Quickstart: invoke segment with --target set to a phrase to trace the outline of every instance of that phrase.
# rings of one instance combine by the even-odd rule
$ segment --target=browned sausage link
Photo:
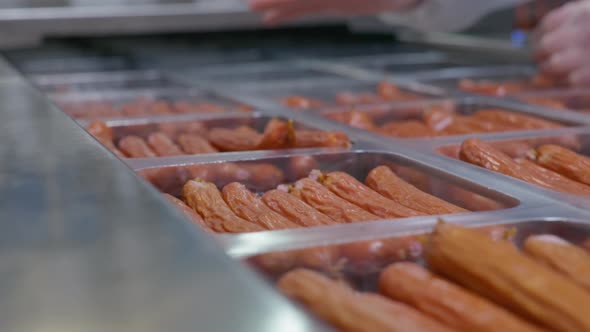
[[[291,121],[287,122],[277,119],[273,119],[267,124],[262,137],[255,148],[255,149],[260,150],[265,150],[287,148],[292,147],[294,143],[295,139],[295,135],[293,125]]]
[[[250,191],[242,184],[235,182],[223,187],[222,194],[225,201],[235,214],[244,219],[270,230],[294,228],[300,227],[272,210],[261,201],[255,194]]]
[[[291,189],[291,193],[298,197],[311,206],[330,217],[337,222],[356,222],[378,220],[379,217],[370,213],[355,205],[339,197],[323,186],[319,183],[310,179],[303,179],[298,181]]]
[[[221,151],[242,151],[255,150],[262,138],[262,135],[252,128],[246,126],[242,126],[235,129],[218,128],[210,129],[208,137],[209,141],[213,146]]]
[[[562,125],[552,121],[546,120],[536,117],[503,110],[489,109],[491,110],[482,110],[477,112],[472,116],[475,118],[513,127],[521,129],[545,129],[562,127]]]
[[[348,174],[343,172],[331,172],[320,177],[320,182],[331,191],[340,197],[382,218],[389,218],[408,217],[424,215],[423,213],[402,205],[383,196],[369,188]]]
[[[325,106],[322,101],[311,98],[300,96],[289,96],[282,99],[282,104],[290,108],[306,110],[305,109],[317,108]]]
[[[547,188],[563,192],[585,195],[590,194],[590,188],[584,185],[577,183],[566,178],[559,179],[554,176],[559,174],[544,170],[537,168],[535,164],[529,165],[520,165],[505,154],[499,151],[489,144],[475,139],[469,139],[464,142],[461,147],[460,158],[465,161],[521,180]]]
[[[100,142],[108,149],[116,155],[121,158],[125,158],[125,155],[118,149],[116,147],[114,143],[114,137],[112,129],[105,124],[107,123],[101,122],[94,122],[89,125],[87,129],[89,133],[93,136]]]
[[[303,156],[297,156],[290,158],[288,167],[289,173],[291,177],[296,179],[306,177],[311,171],[315,169],[319,169],[319,163],[313,155],[305,155]]]
[[[493,241],[486,234],[457,225],[441,223],[436,228],[425,251],[425,257],[430,268],[439,273],[521,316],[555,331],[590,332],[590,316],[587,309],[590,304],[590,293],[567,278],[545,267],[519,251],[515,245],[508,241]]]
[[[456,116],[452,124],[450,125],[441,132],[446,135],[454,135],[474,133],[493,132],[500,132],[514,130],[519,128],[514,126],[482,119],[478,119],[472,116]]]
[[[389,300],[379,295],[358,293],[343,283],[334,281],[318,273],[302,269],[297,269],[287,274],[280,279],[277,286],[283,293],[307,307],[314,314],[330,323],[340,330],[345,331],[381,332],[385,331],[394,332],[451,332],[446,327],[406,305]]]
[[[201,216],[188,206],[182,201],[175,197],[168,194],[163,194],[165,198],[177,208],[191,221],[195,224],[199,225],[202,229],[210,232],[211,230],[205,222]]]
[[[325,113],[325,116],[330,119],[334,120],[338,122],[344,123],[352,127],[372,131],[377,129],[370,114],[366,112],[354,111],[348,111],[346,112],[335,112]]]
[[[468,211],[424,192],[418,189],[400,178],[389,168],[385,166],[379,166],[371,171],[364,182],[372,189],[384,196],[402,205],[414,210],[430,215],[460,213]]]
[[[545,145],[538,148],[537,151],[536,162],[540,165],[563,175],[569,178],[585,184],[590,185],[590,158],[586,157],[568,149],[555,145]]]
[[[252,223],[237,216],[227,205],[224,201],[218,189],[214,184],[198,180],[190,180],[183,186],[183,197],[187,204],[201,215],[209,227],[216,232],[222,233],[226,232],[230,233],[253,232],[265,230],[257,224]]]
[[[556,236],[555,235],[541,235],[528,237],[524,245],[524,251],[538,261],[543,263],[573,280],[587,289],[590,289],[590,255],[587,251],[568,242]]]
[[[341,132],[310,131],[304,130],[299,130],[295,132],[295,142],[294,147],[299,148],[325,147],[340,148],[349,148],[351,145],[350,141],[347,135]]]
[[[456,113],[452,110],[441,107],[434,107],[426,110],[423,115],[422,119],[427,127],[432,130],[436,132],[440,132],[444,130],[453,123],[456,117]]]
[[[487,211],[498,210],[503,209],[508,207],[501,203],[475,193],[465,189],[455,186],[450,186],[446,191],[446,196],[449,200],[454,202],[471,211]]]
[[[128,136],[120,140],[119,145],[120,150],[127,156],[131,158],[149,158],[157,156],[149,147],[143,139],[139,137],[135,136]]]
[[[419,259],[423,251],[422,236],[407,236],[405,237],[371,240],[344,244],[340,246],[341,255],[347,260],[347,268],[363,272],[380,269],[385,265],[402,260],[415,259]]]
[[[184,152],[188,154],[197,154],[214,153],[218,152],[207,140],[200,136],[192,134],[182,134],[176,139]]]
[[[485,299],[434,275],[417,264],[409,263],[398,263],[390,266],[381,273],[379,284],[380,292],[391,299],[405,303],[411,306],[456,331],[469,331],[488,332],[503,331],[536,332],[544,331],[521,319],[517,316]]]
[[[563,188],[562,190],[558,189],[554,189],[557,190],[576,194],[585,195],[590,195],[590,186],[574,181],[558,173],[552,171],[536,164],[528,159],[518,158],[514,160],[526,171],[537,173],[542,176],[548,181],[558,184],[560,187],[555,186],[555,188]]]
[[[243,164],[239,166],[249,174],[248,183],[258,187],[264,186],[266,188],[272,187],[273,188],[284,182],[285,176],[282,170],[276,166],[268,163],[257,163],[255,164]]]
[[[408,138],[415,137],[431,137],[436,136],[436,133],[430,129],[423,123],[415,120],[408,120],[406,121],[396,121],[387,123],[380,128],[379,131],[381,134],[394,137]]]
[[[157,132],[150,135],[147,140],[150,147],[155,151],[158,156],[171,156],[182,155],[184,154],[176,144],[166,135],[163,133]]]
[[[377,91],[380,97],[387,101],[410,101],[423,99],[421,97],[413,93],[403,91],[396,85],[387,81],[383,81],[378,84]]]
[[[305,203],[296,197],[280,190],[272,190],[265,193],[262,198],[263,201],[269,208],[287,218],[297,224],[305,227],[309,227],[336,224],[334,220]]]

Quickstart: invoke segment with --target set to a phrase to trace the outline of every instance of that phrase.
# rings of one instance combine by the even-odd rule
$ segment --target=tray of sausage
[[[549,133],[546,134],[532,137],[495,140],[485,140],[474,138],[468,139],[459,144],[449,145],[440,147],[436,150],[442,154],[502,174],[536,185],[542,188],[565,194],[585,196],[590,195],[590,176],[588,172],[590,164],[588,134],[565,134],[553,136]]]
[[[424,84],[435,86],[450,91],[461,91],[461,92],[500,97],[530,91],[534,91],[561,88],[565,86],[561,81],[548,77],[538,73],[534,68],[527,66],[499,66],[495,67],[452,68],[419,73],[411,77]]]
[[[570,220],[532,220],[509,222],[470,228],[460,224],[440,222],[434,226],[432,232],[411,234],[402,231],[386,236],[376,236],[371,240],[314,246],[292,250],[270,252],[244,258],[246,262],[263,275],[281,293],[312,315],[341,331],[532,331],[562,331],[581,332],[590,330],[590,318],[586,312],[590,302],[590,226],[586,221]]]
[[[71,92],[79,92],[133,89],[178,88],[186,87],[187,85],[165,73],[158,70],[147,70],[143,71],[124,71],[102,72],[77,73],[61,74],[36,75],[30,78],[40,89],[49,94],[57,94]]]
[[[261,86],[253,92],[264,98],[269,98],[293,110],[321,110],[325,108],[337,106],[347,106],[368,104],[400,102],[416,101],[433,99],[437,97],[438,90],[421,90],[422,86],[410,86],[388,81],[374,82],[366,82],[341,80],[337,81],[312,82],[299,84],[292,82],[285,84],[276,84],[272,86]]]
[[[534,105],[561,110],[571,110],[586,114],[590,114],[590,90],[577,88],[578,89],[568,89],[545,91],[541,93],[538,92],[524,93],[514,95],[513,97],[521,101]]]
[[[358,151],[342,152],[319,151],[302,154],[292,153],[279,156],[260,157],[250,161],[231,161],[203,162],[184,160],[167,164],[157,163],[153,167],[145,164],[134,169],[174,202],[205,230],[216,233],[237,233],[325,226],[436,215],[454,214],[505,209],[518,205],[518,201],[512,197],[488,191],[474,183],[466,183],[453,177],[431,171],[421,165],[394,154]]]
[[[54,103],[70,116],[76,119],[125,118],[167,115],[202,113],[247,112],[253,110],[247,106],[209,92],[205,92],[194,89],[150,89],[141,91],[100,92],[100,91],[80,93],[79,92],[60,94],[53,98]]]
[[[335,121],[347,124],[352,127],[366,130],[386,136],[402,138],[422,138],[459,135],[518,131],[540,129],[553,129],[568,126],[568,124],[557,120],[547,119],[542,116],[531,113],[517,105],[506,106],[502,103],[487,99],[469,98],[452,99],[431,101],[364,105],[349,107],[335,107],[322,110],[322,115]]]
[[[94,121],[87,125],[88,132],[119,157],[126,158],[150,158],[228,152],[267,150],[313,148],[348,148],[353,144],[345,133],[333,131],[323,131],[286,119],[266,116],[229,114],[216,117],[209,115],[202,119],[197,113],[196,119],[189,114],[187,117],[172,116],[166,119],[158,118],[143,118],[109,121]]]

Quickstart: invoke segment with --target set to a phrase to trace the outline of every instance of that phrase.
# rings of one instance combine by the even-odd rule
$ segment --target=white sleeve
[[[380,18],[388,24],[404,26],[423,31],[436,31],[443,32],[460,31],[473,25],[484,16],[495,11],[518,5],[530,1],[528,0],[422,0],[424,1],[415,8],[407,11],[396,13],[389,13],[381,14]]]

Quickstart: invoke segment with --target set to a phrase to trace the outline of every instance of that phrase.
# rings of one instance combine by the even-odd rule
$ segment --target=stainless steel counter
[[[4,229],[0,237],[0,265],[3,294],[0,298],[0,331],[245,331],[245,326],[251,331],[320,331],[324,329],[277,295],[249,270],[229,260],[211,239],[204,236],[188,225],[178,212],[164,202],[153,188],[142,181],[126,166],[106,151],[73,121],[48,103],[44,97],[2,61],[0,67],[0,216]]]

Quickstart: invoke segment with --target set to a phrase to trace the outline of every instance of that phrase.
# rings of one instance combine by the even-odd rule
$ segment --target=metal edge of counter
[[[0,58],[0,218],[3,228],[0,237],[0,279],[3,295],[0,299],[0,330],[5,331],[208,331],[318,331],[327,330],[276,293],[250,270],[231,260],[215,242],[188,224],[176,210],[160,198],[156,190],[141,180],[123,163],[114,157],[72,120],[53,106]]]

